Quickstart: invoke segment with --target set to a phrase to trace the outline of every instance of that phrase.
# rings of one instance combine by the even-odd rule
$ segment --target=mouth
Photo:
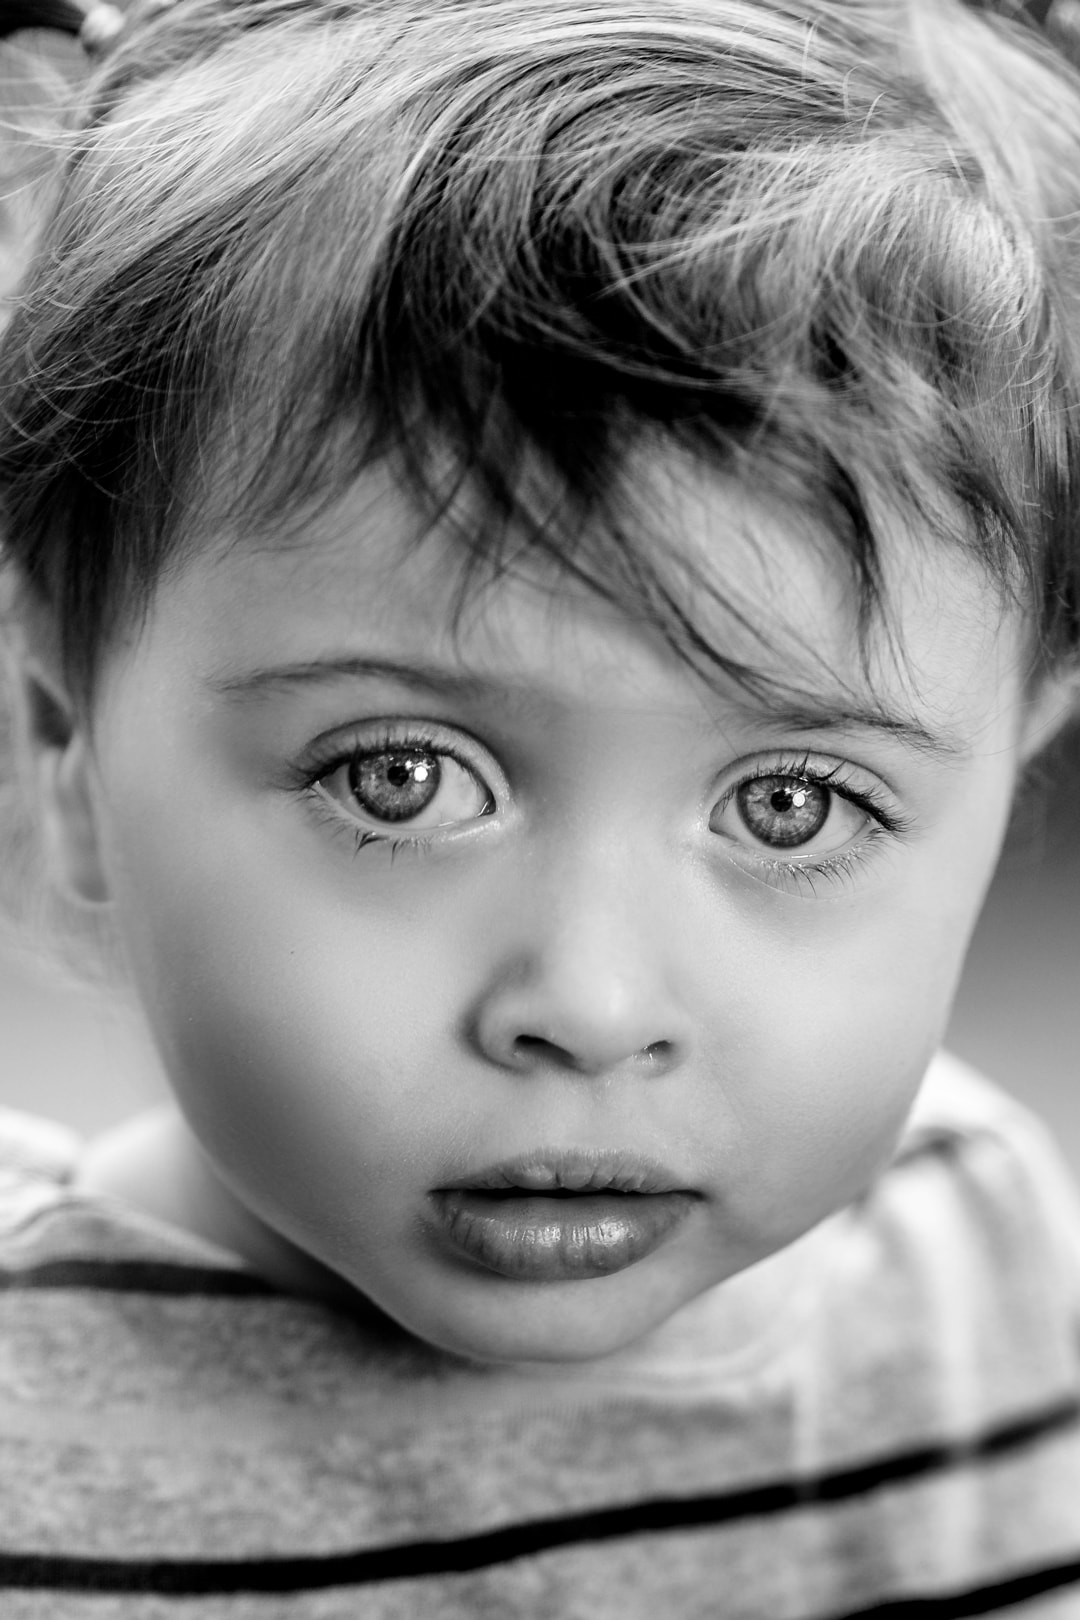
[[[688,1217],[699,1195],[682,1185],[662,1166],[631,1154],[543,1151],[489,1167],[428,1195],[439,1236],[461,1259],[508,1279],[537,1282],[583,1280],[616,1273],[646,1257],[672,1236]]]

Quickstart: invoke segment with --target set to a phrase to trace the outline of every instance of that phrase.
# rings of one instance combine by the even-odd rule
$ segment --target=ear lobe
[[[109,902],[110,896],[101,857],[91,779],[93,759],[88,737],[63,694],[40,668],[28,663],[23,666],[20,679],[25,734],[35,775],[46,870],[50,881],[71,900],[95,906]]]

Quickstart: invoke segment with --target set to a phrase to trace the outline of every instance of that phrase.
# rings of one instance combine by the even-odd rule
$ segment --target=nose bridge
[[[633,1059],[669,1065],[684,1055],[689,1043],[689,1020],[679,992],[673,908],[677,906],[676,873],[661,871],[634,839],[611,828],[537,853],[512,897],[512,920],[493,976],[482,997],[476,1023],[480,1043],[489,1057],[519,1069],[552,1062],[583,1072],[600,1072]]]
[[[661,954],[655,863],[631,840],[614,833],[587,841],[564,866],[557,860],[548,885],[541,884],[537,907],[553,963],[580,956],[595,969],[619,975],[645,970],[650,963],[658,967]]]

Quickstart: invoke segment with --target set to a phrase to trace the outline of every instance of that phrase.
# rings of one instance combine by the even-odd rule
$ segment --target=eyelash
[[[729,789],[719,804],[724,808],[747,783],[764,776],[786,777],[820,786],[850,803],[871,818],[871,823],[858,846],[827,855],[818,860],[775,860],[765,855],[748,853],[751,861],[775,886],[797,892],[817,893],[818,879],[841,887],[858,875],[884,840],[903,837],[912,828],[912,818],[899,813],[879,792],[864,784],[859,786],[841,764],[823,769],[806,754],[800,758],[781,758],[747,772]]]
[[[302,770],[296,787],[311,806],[316,817],[334,833],[352,837],[355,855],[376,844],[387,848],[392,864],[400,852],[423,854],[432,846],[436,829],[427,834],[384,833],[357,824],[353,825],[332,810],[318,787],[326,777],[363,754],[404,747],[439,753],[453,759],[465,769],[475,772],[475,768],[465,755],[449,746],[445,739],[422,729],[395,731],[387,726],[360,747],[335,751],[324,758],[312,760]]]
[[[859,846],[827,855],[819,860],[777,860],[747,852],[750,860],[777,887],[816,895],[818,880],[841,886],[856,877],[883,839],[901,837],[910,830],[912,819],[897,812],[883,796],[865,784],[859,786],[840,764],[823,770],[808,756],[782,758],[756,765],[729,788],[717,808],[725,808],[742,786],[760,777],[774,775],[822,786],[870,816],[872,822]],[[361,754],[405,747],[445,754],[467,770],[475,771],[471,760],[448,745],[445,739],[425,730],[394,730],[388,726],[365,742],[362,748],[340,749],[304,766],[294,787],[309,801],[316,816],[335,834],[350,836],[356,853],[379,844],[387,849],[392,863],[403,851],[423,855],[434,845],[437,828],[426,834],[383,833],[348,821],[333,812],[319,787],[326,777]]]

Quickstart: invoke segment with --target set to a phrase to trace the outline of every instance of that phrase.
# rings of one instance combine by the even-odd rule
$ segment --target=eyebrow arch
[[[766,728],[786,732],[836,731],[841,734],[868,732],[883,734],[910,750],[941,763],[957,764],[970,756],[970,750],[951,729],[932,731],[911,717],[892,713],[875,705],[859,706],[796,704],[757,714],[758,723]]]
[[[496,693],[506,696],[506,682],[438,665],[376,656],[347,655],[258,668],[237,674],[210,675],[205,683],[214,691],[230,699],[244,700],[270,692],[282,693],[348,679],[384,680],[427,693],[450,693],[463,698],[482,699]],[[957,763],[970,752],[950,730],[932,731],[908,715],[894,714],[872,703],[865,706],[803,701],[765,710],[756,704],[735,704],[753,724],[781,733],[833,731],[843,734],[866,732],[884,734],[908,749],[943,763]]]
[[[307,686],[321,685],[344,679],[380,679],[429,692],[450,691],[463,696],[480,696],[491,693],[500,683],[461,671],[417,662],[357,655],[330,658],[255,669],[236,675],[225,674],[210,676],[206,682],[212,690],[229,698],[245,699],[267,692],[286,692]]]

